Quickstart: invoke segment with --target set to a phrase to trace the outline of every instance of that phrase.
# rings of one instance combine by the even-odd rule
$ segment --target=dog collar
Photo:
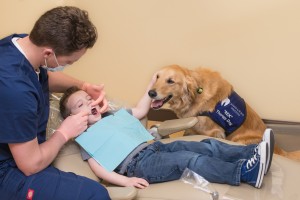
[[[215,108],[214,111],[210,112],[199,113],[199,116],[207,116],[209,117],[216,123],[224,129],[226,136],[230,135],[230,134],[241,126],[245,120],[247,115],[246,106],[244,99],[240,97],[237,93],[233,91],[230,95],[230,96],[223,100],[218,103]]]
[[[200,94],[203,92],[203,88],[199,87],[196,89],[196,91],[199,95]]]

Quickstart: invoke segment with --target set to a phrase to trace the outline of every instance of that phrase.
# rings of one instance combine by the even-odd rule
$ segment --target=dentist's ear
[[[44,49],[43,49],[42,53],[44,58],[48,58],[50,55],[54,53],[52,49],[50,48],[46,48]]]

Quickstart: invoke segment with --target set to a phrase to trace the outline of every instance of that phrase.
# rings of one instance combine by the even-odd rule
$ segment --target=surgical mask
[[[54,58],[58,66],[54,68],[50,68],[47,66],[47,62],[45,58],[45,65],[41,67],[47,70],[48,71],[55,72],[59,71],[63,71],[65,67],[69,66],[67,65],[63,65],[65,66],[59,65],[59,64],[56,57],[55,52],[54,54]]]

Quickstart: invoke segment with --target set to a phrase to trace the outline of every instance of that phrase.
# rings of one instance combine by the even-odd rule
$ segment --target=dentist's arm
[[[9,147],[19,170],[21,170],[24,174],[28,176],[36,173],[46,168],[54,159],[57,155],[62,146],[70,139],[75,137],[82,133],[87,127],[88,113],[84,112],[80,112],[65,119],[60,126],[56,132],[47,140],[39,145],[37,137],[30,141],[18,143],[10,143]]]
[[[50,92],[56,92],[61,93],[65,92],[65,90],[72,86],[76,86],[79,88],[83,87],[84,81],[79,80],[62,72],[52,72],[48,71],[49,87]]]

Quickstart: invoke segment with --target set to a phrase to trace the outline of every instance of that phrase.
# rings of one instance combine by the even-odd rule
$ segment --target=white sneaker
[[[268,128],[267,128],[264,133],[262,140],[266,142],[267,144],[267,156],[265,170],[264,174],[266,175],[268,172],[270,168],[272,161],[274,149],[274,135],[272,129]]]

